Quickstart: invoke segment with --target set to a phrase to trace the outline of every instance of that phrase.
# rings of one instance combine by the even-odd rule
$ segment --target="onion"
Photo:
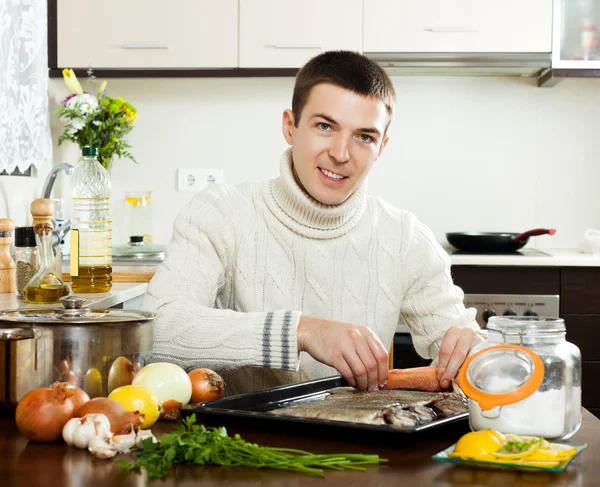
[[[189,403],[192,392],[192,385],[190,379],[184,370],[175,364],[161,362],[147,365],[138,372],[132,381],[132,385],[142,386],[149,390],[157,401],[161,410],[161,418],[171,419],[177,415],[177,409]],[[168,416],[164,415],[167,411]]]
[[[34,389],[23,396],[17,406],[15,416],[17,426],[21,434],[30,440],[38,442],[53,442],[61,438],[64,425],[74,416],[75,406],[86,400],[87,394],[83,391],[68,384],[57,382],[50,387]]]
[[[67,390],[73,393],[70,399],[74,406],[74,411],[77,411],[82,405],[90,400],[89,395],[83,390],[77,387],[71,385],[67,385]]]
[[[188,374],[192,384],[192,394],[190,402],[193,403],[198,403],[212,401],[217,399],[221,399],[224,395],[224,382],[221,376],[212,370],[204,368],[200,368],[191,371]]]
[[[139,413],[139,411],[131,412],[127,411],[123,406],[113,399],[105,398],[94,398],[86,403],[75,411],[75,417],[81,418],[89,414],[104,414],[108,419],[111,426],[111,432],[116,435],[123,434],[129,432],[132,427],[135,428],[139,427],[143,422],[144,415]]]

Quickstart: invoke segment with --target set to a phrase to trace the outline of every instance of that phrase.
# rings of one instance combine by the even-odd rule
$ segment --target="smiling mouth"
[[[344,176],[330,171],[319,167],[319,171],[329,179],[333,180],[334,181],[341,181],[348,178],[347,176]]]

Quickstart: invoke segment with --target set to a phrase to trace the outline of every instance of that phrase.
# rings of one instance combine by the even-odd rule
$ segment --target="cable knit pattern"
[[[281,177],[261,183],[246,183],[238,186],[212,185],[192,200],[177,217],[165,260],[150,283],[142,308],[157,312],[154,329],[153,361],[171,361],[189,370],[198,367],[208,367],[221,373],[226,381],[228,394],[247,392],[289,383],[335,375],[335,370],[318,362],[297,348],[297,327],[301,314],[365,324],[375,331],[389,349],[400,315],[409,326],[417,352],[425,358],[436,359],[444,332],[453,325],[478,329],[473,309],[464,309],[462,291],[451,282],[449,257],[435,240],[431,232],[410,213],[394,208],[376,197],[366,196],[366,182],[342,204],[334,206],[323,205],[304,193],[293,178],[289,149],[281,159]]]

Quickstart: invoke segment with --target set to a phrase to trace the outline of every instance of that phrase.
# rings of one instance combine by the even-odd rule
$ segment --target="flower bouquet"
[[[137,117],[136,110],[133,105],[121,98],[112,98],[104,95],[107,82],[103,81],[100,85],[95,96],[82,90],[81,85],[72,69],[63,69],[63,76],[66,86],[73,92],[64,99],[55,113],[66,124],[63,131],[58,140],[59,146],[65,141],[76,142],[81,149],[85,146],[97,147],[99,151],[99,162],[108,170],[115,155],[121,158],[128,158],[135,162],[135,158],[128,150],[131,146],[126,143],[124,138],[132,129]]]

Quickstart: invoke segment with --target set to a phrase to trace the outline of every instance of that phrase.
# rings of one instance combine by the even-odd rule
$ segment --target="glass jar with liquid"
[[[147,244],[152,243],[152,220],[151,191],[125,191],[125,210],[124,219],[125,237],[128,241],[133,237],[143,237],[143,241]]]
[[[33,220],[34,231],[38,250],[39,268],[26,285],[23,294],[27,302],[37,304],[58,303],[60,298],[69,294],[69,289],[62,279],[62,277],[55,267],[57,267],[52,247],[53,227],[52,221],[53,211],[52,202],[48,199],[40,198],[33,201],[30,207]]]

